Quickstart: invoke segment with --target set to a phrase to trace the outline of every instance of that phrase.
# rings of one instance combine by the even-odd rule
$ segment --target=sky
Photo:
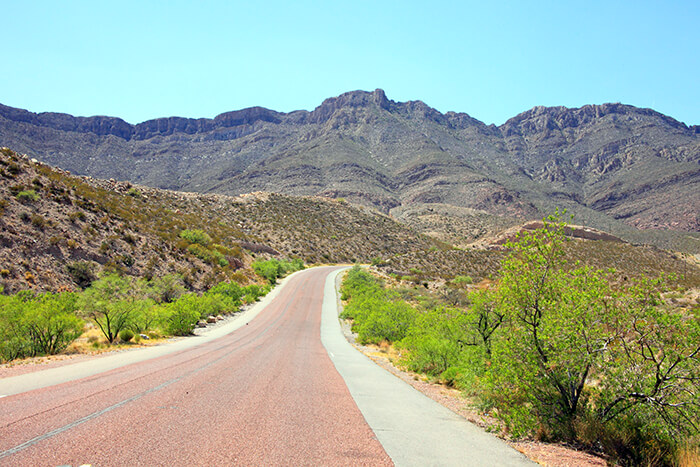
[[[34,1],[0,0],[3,22],[0,46],[0,103],[37,112],[50,111],[82,116],[111,115],[135,124],[153,118],[173,116],[211,118],[223,112],[256,106],[287,112],[301,109],[312,110],[325,99],[348,91],[384,89],[389,99],[397,101],[420,100],[440,111],[464,112],[488,124],[498,124],[537,105],[576,107],[613,102],[652,108],[689,125],[700,124],[700,1],[613,1],[410,1],[344,1],[148,1]]]

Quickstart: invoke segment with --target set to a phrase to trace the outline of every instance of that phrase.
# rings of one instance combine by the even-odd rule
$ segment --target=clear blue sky
[[[700,1],[474,1],[263,1],[36,1],[0,0],[3,21],[0,54],[0,103],[36,111],[55,111],[81,115],[112,115],[134,123],[165,116],[212,117],[223,112],[257,105],[280,111],[312,109],[325,99],[349,90],[383,88],[391,100],[421,100],[441,111],[462,111],[484,122],[498,124],[536,105],[576,107],[590,103],[619,102],[657,110],[689,125],[700,124]]]

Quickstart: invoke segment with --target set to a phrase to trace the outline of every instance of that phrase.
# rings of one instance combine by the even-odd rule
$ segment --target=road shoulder
[[[458,415],[424,395],[400,379],[378,366],[348,343],[342,332],[338,317],[338,303],[336,287],[336,279],[342,270],[330,273],[325,283],[321,335],[321,339],[331,359],[348,386],[350,392],[366,420],[395,464],[401,466],[453,465],[468,466],[499,465],[508,466],[535,465],[533,462],[498,438],[485,432]]]

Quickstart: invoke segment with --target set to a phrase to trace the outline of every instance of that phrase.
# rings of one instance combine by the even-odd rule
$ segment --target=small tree
[[[82,310],[93,319],[109,342],[113,343],[121,330],[130,327],[132,318],[138,307],[138,302],[141,298],[138,287],[133,287],[132,280],[113,274],[108,274],[92,284],[82,295],[79,303]]]
[[[500,294],[493,290],[489,289],[481,289],[469,294],[469,299],[472,305],[465,311],[468,327],[467,331],[470,339],[464,343],[468,345],[482,345],[487,356],[491,356],[491,349],[492,337],[495,331],[500,327],[503,322],[505,315],[500,305]]]
[[[26,329],[36,354],[57,354],[63,350],[83,332],[84,322],[76,316],[75,312],[77,308],[77,296],[73,293],[62,293],[58,294],[46,293],[39,296],[28,304],[23,318]]]
[[[547,219],[543,228],[523,235],[515,242],[509,244],[512,253],[503,263],[499,288],[504,331],[495,333],[489,378],[493,388],[492,399],[514,431],[523,433],[539,426],[556,437],[575,438],[580,420],[588,419],[603,427],[614,421],[624,427],[645,426],[648,437],[662,437],[672,443],[674,438],[697,436],[700,416],[700,317],[686,311],[674,311],[662,308],[659,293],[663,280],[632,281],[632,286],[612,286],[612,271],[602,272],[567,264],[563,256],[564,224],[557,217]]]

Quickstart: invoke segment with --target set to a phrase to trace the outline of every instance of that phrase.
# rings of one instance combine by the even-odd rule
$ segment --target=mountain
[[[667,230],[678,231],[674,238],[689,242],[689,249],[700,249],[700,196],[700,131],[652,110],[619,104],[589,105],[575,109],[560,107],[537,107],[516,116],[499,126],[487,125],[463,113],[441,113],[420,101],[394,102],[381,90],[349,92],[326,100],[313,111],[278,112],[258,107],[222,114],[212,119],[163,118],[132,125],[120,119],[109,117],[78,117],[54,113],[35,113],[0,105],[0,144],[78,174],[121,180],[167,189],[234,195],[257,191],[339,198],[374,207],[409,223],[423,225],[425,218],[408,218],[424,208],[445,219],[461,218],[464,212],[515,220],[541,217],[559,206],[576,214],[576,222],[606,230],[634,242],[647,236],[662,238],[656,243],[668,246]],[[470,240],[471,227],[455,232],[455,236]]]

